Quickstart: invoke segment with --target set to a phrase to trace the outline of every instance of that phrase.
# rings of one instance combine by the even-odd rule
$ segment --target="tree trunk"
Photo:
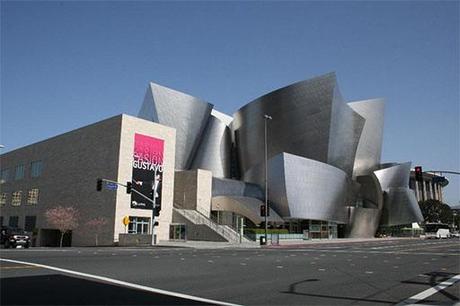
[[[63,231],[61,231],[60,244],[60,248],[62,248],[63,240],[65,232]]]

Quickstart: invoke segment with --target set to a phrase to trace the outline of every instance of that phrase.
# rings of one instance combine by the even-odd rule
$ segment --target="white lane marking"
[[[396,306],[403,306],[410,304],[414,304],[425,299],[450,286],[454,284],[459,281],[460,281],[460,274],[457,275],[437,285],[417,294],[397,304]]]
[[[282,268],[284,267],[282,266],[276,266],[276,267],[281,269]]]
[[[241,306],[236,304],[203,298],[185,294],[164,290],[141,285],[110,278],[71,270],[40,264],[15,260],[6,259],[0,258],[0,261],[15,263],[19,264],[30,265],[42,268],[56,271],[68,274],[80,276],[92,279],[95,279],[110,283],[121,285],[127,287],[165,295],[196,301],[218,305],[233,306]]]

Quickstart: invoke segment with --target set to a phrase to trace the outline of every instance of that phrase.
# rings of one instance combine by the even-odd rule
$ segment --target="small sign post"
[[[122,220],[122,221],[125,226],[125,234],[127,231],[127,226],[129,225],[130,221],[129,216],[125,216]]]

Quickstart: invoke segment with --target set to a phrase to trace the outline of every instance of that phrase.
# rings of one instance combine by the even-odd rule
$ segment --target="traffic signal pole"
[[[152,183],[152,194],[153,192],[152,199],[152,230],[151,228],[152,235],[151,239],[151,244],[153,247],[156,243],[155,230],[155,224],[156,206],[156,193],[157,185],[156,187],[157,181],[156,183],[157,168],[155,168],[154,175]]]
[[[145,199],[151,203],[152,203],[152,237],[151,244],[153,247],[156,243],[155,238],[154,227],[155,229],[155,222],[156,206],[155,204],[156,194],[154,189],[152,199],[146,196],[140,192],[133,188],[130,190]],[[119,182],[107,179],[98,179],[98,191],[99,189],[99,180],[103,181],[101,182],[106,182],[116,184],[123,187],[127,188],[127,185],[120,183]],[[155,174],[156,176],[156,171]]]

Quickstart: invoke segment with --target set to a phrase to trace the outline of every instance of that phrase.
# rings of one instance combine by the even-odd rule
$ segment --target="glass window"
[[[34,188],[30,190],[29,191],[28,193],[27,204],[32,205],[38,204],[39,193],[39,189],[38,188]]]
[[[19,206],[21,205],[22,191],[15,191],[17,192],[13,192],[12,196],[11,205],[14,206]]]
[[[24,178],[25,168],[23,164],[19,164],[21,165],[17,165],[16,168],[15,176],[15,180],[19,180]]]
[[[2,183],[2,184],[8,181],[9,177],[9,169],[3,169],[2,171],[1,169],[0,183]]]
[[[7,198],[7,193],[1,193],[0,196],[0,206],[4,206],[6,204]]]
[[[36,216],[27,216],[25,217],[25,221],[24,230],[30,232],[31,232],[35,229],[36,225]]]
[[[149,230],[150,218],[146,217],[131,217],[130,215],[130,222],[128,226],[128,233],[133,234],[149,234]]]
[[[39,161],[35,161],[31,162],[31,177],[39,177],[41,175],[42,171],[42,162],[40,159]]]
[[[19,217],[17,216],[10,216],[9,221],[9,226],[15,228],[17,228],[19,224]]]

